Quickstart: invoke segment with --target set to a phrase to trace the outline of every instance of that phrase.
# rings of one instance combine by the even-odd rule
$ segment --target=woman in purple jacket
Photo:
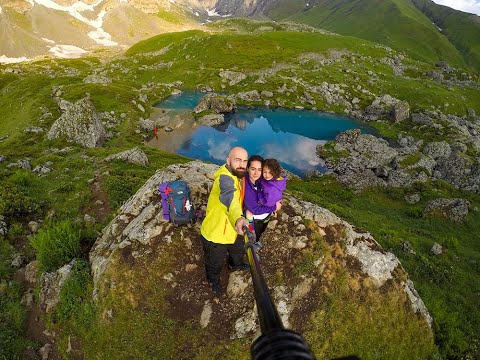
[[[247,168],[248,175],[246,179],[244,201],[244,211],[246,216],[249,221],[253,222],[253,224],[257,240],[257,242],[266,228],[273,212],[278,211],[281,207],[281,202],[278,201],[269,206],[264,205],[259,201],[263,194],[263,189],[260,181],[262,177],[263,167],[263,163],[264,161],[262,157],[258,155],[253,155],[248,159]]]

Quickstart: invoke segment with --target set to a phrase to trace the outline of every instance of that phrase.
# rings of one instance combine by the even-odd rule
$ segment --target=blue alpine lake
[[[327,171],[324,163],[316,154],[316,146],[333,140],[338,133],[349,129],[360,128],[363,133],[371,133],[372,129],[363,123],[346,117],[315,111],[303,110],[257,108],[239,108],[236,113],[225,116],[226,123],[217,127],[198,126],[190,115],[192,110],[204,94],[189,92],[173,96],[156,105],[160,114],[152,116],[174,119],[167,124],[174,129],[170,133],[159,129],[156,137],[149,141],[149,145],[185,156],[218,164],[224,164],[229,148],[238,145],[247,149],[249,155],[258,154],[266,158],[276,158],[285,169],[301,176],[312,170],[316,170],[323,173]]]

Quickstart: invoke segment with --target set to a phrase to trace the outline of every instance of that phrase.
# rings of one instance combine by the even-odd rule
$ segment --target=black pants
[[[244,238],[245,237],[238,235],[234,244],[224,244],[214,243],[207,240],[202,236],[201,237],[204,252],[206,273],[207,280],[211,283],[219,283],[220,275],[224,262],[225,256],[228,252],[228,262],[229,266],[234,267],[241,265],[244,252]]]
[[[254,229],[256,237],[256,239],[258,242],[260,238],[263,233],[266,229],[271,216],[269,216],[265,219],[261,220],[254,220]]]

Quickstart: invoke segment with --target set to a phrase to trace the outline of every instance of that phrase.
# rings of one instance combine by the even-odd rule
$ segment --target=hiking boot
[[[233,272],[234,271],[249,271],[250,269],[250,268],[249,264],[243,263],[239,264],[241,265],[233,266],[229,266],[229,270]]]
[[[223,294],[223,290],[220,284],[218,283],[210,283],[211,288],[215,296],[221,296]]]

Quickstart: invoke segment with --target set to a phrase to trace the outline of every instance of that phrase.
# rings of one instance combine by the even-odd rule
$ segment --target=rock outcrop
[[[226,284],[228,301],[212,300],[212,294],[204,279],[204,268],[201,245],[198,240],[200,223],[177,228],[164,220],[157,190],[159,183],[180,179],[188,181],[192,191],[192,199],[197,209],[205,207],[212,182],[212,176],[218,166],[194,161],[186,164],[170,166],[164,170],[157,171],[120,209],[119,213],[103,231],[91,250],[90,259],[94,282],[94,298],[99,305],[104,303],[103,299],[117,294],[134,310],[146,307],[144,292],[148,282],[168,292],[166,307],[171,306],[177,309],[168,313],[181,321],[188,319],[226,338],[252,336],[259,328],[249,273],[232,273],[227,279],[222,276],[222,282]],[[431,324],[431,317],[399,261],[394,254],[384,251],[370,234],[356,229],[325,208],[286,195],[282,215],[271,221],[262,239],[265,246],[261,253],[263,270],[270,284],[276,279],[272,293],[284,323],[295,328],[303,328],[300,318],[308,320],[310,313],[320,306],[319,295],[329,291],[340,271],[346,277],[349,291],[356,296],[364,291],[379,297],[389,294],[403,302],[398,311],[404,311],[421,324]],[[217,321],[209,321],[214,315]]]
[[[106,158],[105,157],[105,161],[120,160],[124,161],[128,163],[144,165],[148,165],[148,158],[144,152],[137,147],[135,147],[135,148],[111,155]]]
[[[480,158],[473,159],[466,154],[467,146],[459,141],[451,144],[444,141],[428,143],[423,146],[423,141],[417,141],[413,137],[400,134],[398,140],[398,147],[393,147],[384,140],[368,134],[361,134],[359,129],[348,130],[337,135],[334,150],[337,156],[331,156],[325,151],[323,146],[317,147],[317,154],[325,160],[327,165],[337,176],[341,183],[355,190],[361,190],[369,187],[380,186],[404,187],[409,186],[416,182],[424,182],[430,179],[441,179],[460,189],[477,193],[480,192]]]
[[[73,104],[64,100],[59,100],[59,105],[62,111],[62,115],[53,124],[47,135],[48,140],[56,139],[60,137],[64,137],[68,140],[86,147],[91,148],[102,146],[106,137],[106,132],[93,103],[88,97],[79,100]]]
[[[461,223],[465,221],[465,219],[468,214],[470,204],[468,200],[462,199],[448,199],[442,198],[440,199],[436,199],[430,202],[424,210],[422,215],[425,217],[433,216],[446,218],[457,223]]]
[[[73,267],[75,263],[73,259],[70,263],[65,265],[57,270],[53,272],[47,273],[42,274],[40,281],[40,304],[47,314],[56,306],[59,300],[59,295],[62,288],[65,283],[69,277],[71,273]]]

